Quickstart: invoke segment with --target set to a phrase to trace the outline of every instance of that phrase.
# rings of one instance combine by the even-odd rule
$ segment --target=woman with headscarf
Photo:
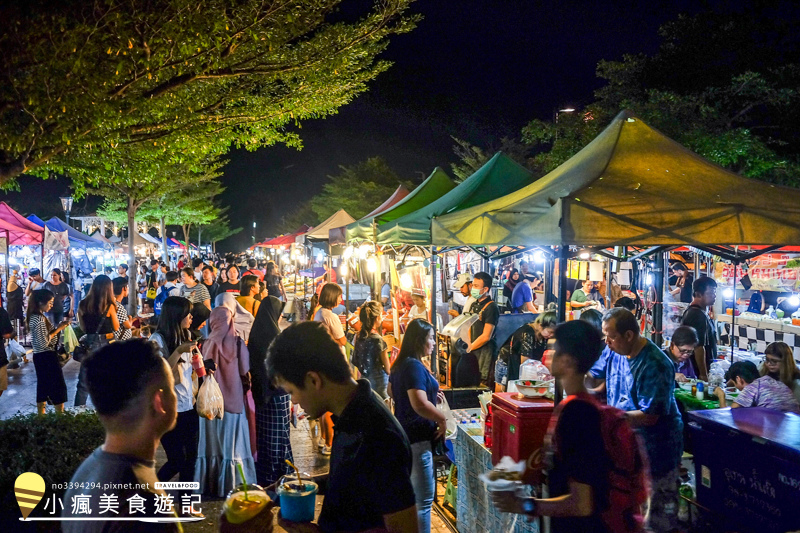
[[[231,293],[219,293],[215,300],[215,308],[224,307],[228,309],[232,314],[235,326],[235,331],[236,335],[246,341],[249,337],[254,320],[254,316],[247,311],[236,299],[235,295]]]
[[[507,281],[504,285],[503,290],[503,295],[507,303],[508,310],[513,312],[513,309],[511,307],[511,302],[514,289],[520,281],[523,278],[518,269],[514,268],[509,272]]]
[[[253,324],[248,343],[252,383],[252,391],[256,407],[256,423],[258,458],[256,469],[258,484],[265,486],[271,485],[284,475],[290,472],[291,468],[287,465],[286,460],[293,461],[290,439],[291,405],[290,396],[284,390],[273,386],[266,371],[266,357],[268,348],[274,339],[280,333],[279,322],[284,303],[274,296],[268,296],[262,300],[262,304]]]
[[[244,342],[236,336],[232,312],[225,307],[217,307],[211,313],[209,319],[210,334],[203,345],[203,356],[219,385],[222,394],[225,412],[223,418],[210,420],[200,418],[198,455],[194,477],[200,484],[200,492],[223,497],[242,481],[237,472],[237,465],[241,464],[247,481],[256,479],[244,402],[245,393],[249,388],[249,351]]]

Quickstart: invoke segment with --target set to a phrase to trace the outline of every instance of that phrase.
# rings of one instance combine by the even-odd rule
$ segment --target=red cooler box
[[[495,393],[492,398],[492,463],[497,464],[503,456],[508,456],[516,461],[527,460],[535,452],[541,448],[554,408],[554,401],[544,398],[525,398],[516,393]]]

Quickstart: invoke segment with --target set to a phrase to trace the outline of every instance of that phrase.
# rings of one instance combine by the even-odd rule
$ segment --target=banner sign
[[[53,232],[47,227],[45,227],[44,245],[47,250],[61,251],[69,249],[69,240],[67,231],[59,232]]]
[[[717,282],[729,285],[733,283],[734,273],[739,281],[744,275],[748,275],[752,285],[751,290],[762,290],[782,292],[800,291],[800,254],[765,254],[751,261],[748,269],[740,265],[735,273],[733,264],[718,262],[715,267],[714,277]],[[737,289],[743,289],[741,283],[737,281]]]

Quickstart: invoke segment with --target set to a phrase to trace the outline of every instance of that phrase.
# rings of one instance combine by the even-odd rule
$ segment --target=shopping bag
[[[155,287],[150,287],[147,291],[146,295],[146,299],[153,300],[157,297],[158,293],[157,288]]]
[[[9,360],[21,359],[25,356],[27,352],[20,344],[17,340],[11,339],[6,347],[6,352]]]
[[[212,374],[205,377],[204,382],[198,393],[196,408],[199,416],[212,420],[216,418],[222,419],[224,415],[224,404],[222,394],[218,384]]]
[[[251,448],[251,452],[254,460],[257,462],[257,443],[256,420],[256,409],[254,399],[251,390],[248,390],[244,396],[244,404],[245,412],[248,423]]]
[[[444,414],[446,422],[446,426],[445,439],[454,439],[456,435],[457,424],[454,415],[453,415],[446,398],[442,397],[440,402],[436,407]]]
[[[72,354],[78,345],[78,340],[76,336],[72,327],[68,327],[63,330],[63,334],[62,341],[64,349],[67,354]]]

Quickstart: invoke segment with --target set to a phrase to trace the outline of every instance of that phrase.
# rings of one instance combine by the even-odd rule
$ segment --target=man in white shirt
[[[467,314],[476,300],[471,296],[472,280],[471,273],[465,273],[459,274],[453,286],[454,288],[459,290],[461,298],[454,294],[454,299],[457,304],[459,299],[465,299],[462,309],[462,313],[459,313],[455,310],[449,310],[448,314],[453,317],[456,317],[460,314]]]

